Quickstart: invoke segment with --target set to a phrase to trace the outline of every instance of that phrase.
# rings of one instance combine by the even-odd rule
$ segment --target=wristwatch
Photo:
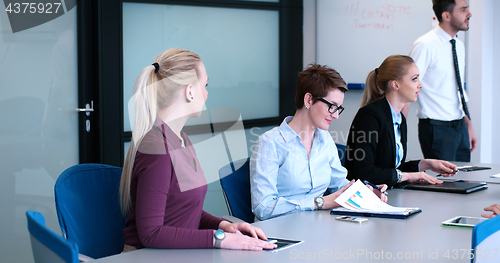
[[[398,169],[396,169],[397,175],[397,183],[401,183],[403,175],[402,176],[402,171]]]
[[[224,231],[220,230],[217,230],[214,235],[215,241],[214,249],[215,248],[221,249],[221,244],[223,240],[224,240],[226,236]]]
[[[324,199],[322,197],[318,197],[314,199],[314,201],[318,208],[318,210],[322,210],[324,202]]]

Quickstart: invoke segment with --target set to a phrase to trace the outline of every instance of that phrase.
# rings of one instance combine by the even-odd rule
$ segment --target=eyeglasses
[[[328,111],[332,114],[333,114],[338,111],[339,116],[342,112],[343,112],[345,108],[340,105],[340,106],[333,104],[322,98],[317,98],[316,100],[323,102],[329,106]]]

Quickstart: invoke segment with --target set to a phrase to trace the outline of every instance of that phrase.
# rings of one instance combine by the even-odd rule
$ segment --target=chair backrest
[[[35,263],[78,263],[78,247],[74,242],[65,239],[46,227],[44,216],[41,213],[33,211],[27,211],[26,213],[28,230],[30,235],[32,250]]]
[[[219,169],[220,182],[230,215],[236,217],[249,223],[254,223],[254,215],[251,208],[250,181],[249,158],[245,158],[231,163]]]
[[[56,181],[54,189],[57,214],[62,232],[67,239],[76,243],[80,249],[80,253],[93,258],[99,258],[120,253],[123,249],[123,238],[122,231],[125,226],[125,217],[122,213],[120,207],[119,190],[122,168],[100,164],[80,164],[69,168],[62,173]]]
[[[337,144],[336,142],[336,148],[337,146],[338,153],[342,166],[344,166],[346,153],[346,146],[341,144]]]
[[[477,262],[475,263],[486,262],[494,262],[498,261],[498,258],[494,259],[495,251],[498,252],[500,241],[500,215],[478,224],[473,228],[472,235],[472,248],[474,252],[473,259],[472,257],[471,262]]]

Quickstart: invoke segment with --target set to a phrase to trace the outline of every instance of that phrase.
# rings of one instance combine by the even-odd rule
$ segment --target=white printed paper
[[[359,180],[358,180],[347,189],[339,196],[334,200],[343,207],[350,210],[359,211],[384,212],[405,212],[410,208],[400,207],[394,207],[389,205],[384,202],[363,183]]]
[[[494,175],[489,176],[492,178],[500,178],[500,174],[496,174]]]

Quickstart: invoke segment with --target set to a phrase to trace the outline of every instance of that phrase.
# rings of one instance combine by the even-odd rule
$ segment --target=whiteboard
[[[386,57],[395,54],[408,55],[412,43],[420,36],[432,29],[437,23],[434,17],[431,0],[317,0],[317,63],[335,68],[341,75],[347,83],[364,83],[369,72],[379,66]]]

